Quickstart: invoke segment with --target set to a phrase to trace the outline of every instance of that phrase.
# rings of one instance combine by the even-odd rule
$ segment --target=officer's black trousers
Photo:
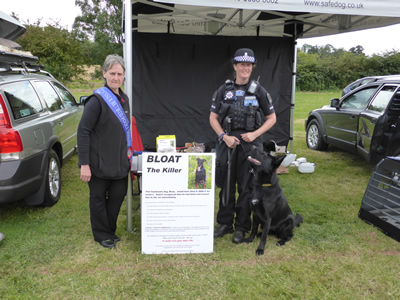
[[[217,172],[216,176],[217,182],[221,188],[219,196],[219,209],[217,215],[217,223],[221,225],[234,225],[236,230],[244,231],[246,232],[251,230],[251,214],[249,181],[251,174],[248,160],[247,160],[252,144],[248,144],[241,140],[241,144],[236,147],[236,150],[229,149],[224,143],[217,145],[216,151],[217,159]],[[223,198],[223,195],[227,186],[226,181],[229,172],[226,163],[228,160],[228,151],[233,152],[232,163],[230,172],[229,197],[225,202]],[[262,147],[261,141],[252,142],[259,147]],[[238,197],[236,202],[236,190],[237,188]]]
[[[102,179],[92,175],[90,182],[89,180],[90,198],[90,216],[91,224],[94,240],[99,242],[104,240],[116,238],[115,232],[117,227],[117,221],[121,206],[126,195],[128,182],[128,178],[118,179]]]

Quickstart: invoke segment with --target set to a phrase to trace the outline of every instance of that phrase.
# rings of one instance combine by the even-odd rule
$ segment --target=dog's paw
[[[282,246],[285,245],[286,241],[279,241],[275,244],[278,246]]]
[[[264,249],[257,249],[256,251],[256,255],[259,256],[264,255]]]
[[[250,236],[244,240],[245,241],[243,242],[248,244],[253,242],[254,238],[254,236]]]

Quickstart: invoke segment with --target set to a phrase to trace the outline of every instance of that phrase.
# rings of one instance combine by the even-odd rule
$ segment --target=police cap
[[[248,48],[241,48],[236,51],[233,60],[234,64],[239,63],[250,63],[255,64],[256,61],[253,50],[252,50]]]

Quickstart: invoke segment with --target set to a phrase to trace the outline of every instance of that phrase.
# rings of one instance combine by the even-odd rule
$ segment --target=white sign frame
[[[215,200],[215,153],[158,153],[144,152],[142,156],[142,184],[141,207],[141,248],[143,254],[172,254],[195,253],[213,253],[214,214]],[[197,167],[197,159],[205,160],[204,166],[206,170],[207,178],[205,184],[195,184],[194,179]]]

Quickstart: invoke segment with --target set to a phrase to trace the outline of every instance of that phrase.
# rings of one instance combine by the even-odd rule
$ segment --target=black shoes
[[[117,245],[115,244],[121,240],[118,236],[115,235],[114,237],[106,240],[98,241],[100,245],[106,248],[113,248]]]
[[[218,238],[222,237],[227,234],[233,233],[234,231],[232,226],[226,225],[220,225],[214,232],[214,238]],[[244,231],[236,230],[236,231],[232,239],[232,242],[236,244],[243,243],[244,241],[245,235]]]
[[[233,227],[228,225],[220,225],[214,232],[214,238],[218,238],[222,237],[227,234],[233,233]]]
[[[105,247],[106,248],[114,248],[116,246],[114,240],[112,239],[107,239],[109,240],[104,240],[99,242],[101,246]]]
[[[244,239],[244,232],[242,231],[237,230],[234,235],[232,241],[232,242],[236,244],[243,243]]]

